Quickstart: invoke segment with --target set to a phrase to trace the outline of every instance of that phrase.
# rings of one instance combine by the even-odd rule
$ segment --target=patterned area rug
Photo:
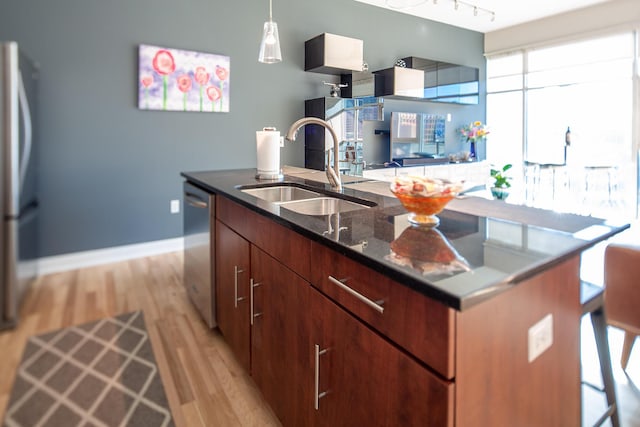
[[[174,425],[145,324],[142,311],[138,311],[52,332],[30,338],[26,346],[7,408],[3,425],[7,427],[58,426],[137,426],[170,426]]]

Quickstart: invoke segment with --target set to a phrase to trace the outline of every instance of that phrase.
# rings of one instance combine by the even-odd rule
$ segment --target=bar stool
[[[620,427],[615,390],[615,386],[608,342],[607,326],[604,308],[604,290],[603,288],[581,280],[580,295],[583,315],[590,314],[591,321],[593,326],[596,344],[604,387],[603,389],[584,381],[583,384],[605,393],[608,406],[605,412],[593,426],[601,426],[607,418],[610,418],[613,427]]]
[[[610,205],[613,203],[612,193],[618,188],[617,175],[617,167],[615,166],[599,165],[601,166],[584,166],[585,172],[584,176],[585,182],[585,200],[594,186],[597,191],[600,183],[606,180],[607,200]]]

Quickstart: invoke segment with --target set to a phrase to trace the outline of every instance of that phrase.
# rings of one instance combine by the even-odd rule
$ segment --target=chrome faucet
[[[339,163],[338,159],[339,151],[339,140],[336,133],[329,123],[322,119],[311,117],[306,117],[298,120],[291,125],[285,137],[288,141],[295,141],[299,129],[308,124],[316,124],[325,127],[331,135],[333,139],[333,147],[334,151],[333,168],[328,161],[326,172],[328,180],[333,190],[338,191],[342,191],[342,185],[339,173]]]

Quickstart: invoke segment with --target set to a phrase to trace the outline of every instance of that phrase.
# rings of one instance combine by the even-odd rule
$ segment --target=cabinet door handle
[[[320,365],[320,356],[328,352],[328,349],[324,349],[320,350],[320,346],[318,344],[314,344],[315,350],[315,371],[314,394],[314,406],[315,410],[319,410],[319,400],[323,397],[328,394],[329,391],[319,392],[319,387]]]
[[[258,317],[262,315],[262,313],[255,313],[254,315],[254,289],[262,284],[260,283],[254,283],[254,281],[252,277],[250,280],[250,324],[253,325],[254,323],[254,318]]]
[[[328,276],[329,281],[335,284],[347,292],[378,312],[382,314],[384,311],[384,307],[380,306],[381,302],[375,302],[363,295],[346,285],[341,281],[337,279],[332,276]]]
[[[238,306],[238,302],[243,300],[246,298],[244,297],[238,297],[238,274],[243,272],[243,270],[238,268],[238,266],[234,266],[234,307],[237,308]]]

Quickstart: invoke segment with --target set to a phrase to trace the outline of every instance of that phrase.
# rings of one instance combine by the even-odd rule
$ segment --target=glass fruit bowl
[[[408,221],[413,225],[418,226],[436,226],[440,223],[436,214],[440,213],[451,200],[455,198],[462,189],[462,183],[441,179],[413,176],[403,176],[395,178],[390,187],[391,192],[398,198],[407,211],[409,211]]]

